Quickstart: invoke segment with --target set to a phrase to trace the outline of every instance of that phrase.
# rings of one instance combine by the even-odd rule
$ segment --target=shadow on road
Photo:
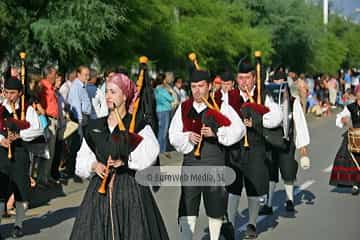
[[[58,185],[50,188],[38,188],[38,187],[34,189],[30,192],[30,199],[29,208],[36,208],[44,205],[48,205],[49,202],[53,199],[60,197],[67,196],[64,192],[63,187],[62,185]]]
[[[352,190],[352,186],[343,186],[341,187],[335,187],[330,191],[334,193],[345,194],[351,194]]]
[[[297,211],[290,213],[286,212],[284,205],[286,201],[286,196],[284,191],[280,190],[275,193],[273,201],[273,205],[274,209],[277,208],[273,215],[267,216],[257,223],[257,229],[258,235],[269,230],[270,229],[274,229],[278,226],[280,217],[287,218],[296,218]],[[239,229],[248,224],[248,214],[249,216],[248,208],[246,208],[239,214],[238,214],[236,218],[235,239],[243,239],[244,235],[244,231],[239,231]],[[314,205],[316,197],[311,191],[303,190],[295,196],[294,201],[295,206],[304,205],[302,204],[309,205]],[[208,240],[210,239],[208,226],[203,231],[203,235],[200,240]],[[240,207],[246,207],[247,202],[242,201],[244,202],[240,202]],[[224,237],[219,239],[225,239]]]
[[[69,219],[72,218],[76,217],[79,207],[71,207],[69,208],[64,208],[53,212],[49,212],[39,217],[32,218],[25,221],[24,222],[24,231],[25,235],[31,235],[40,233],[42,229],[44,229],[52,227],[59,224],[60,223]],[[10,233],[13,227],[13,224],[5,224],[0,226],[0,231],[5,238],[10,237]]]

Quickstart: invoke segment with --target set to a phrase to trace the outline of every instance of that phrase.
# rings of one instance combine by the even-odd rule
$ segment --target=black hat
[[[210,82],[211,80],[210,75],[207,71],[201,70],[195,70],[191,73],[190,80],[192,82],[197,82],[205,80],[206,82]]]
[[[12,77],[7,79],[6,79],[4,84],[4,88],[10,90],[17,90],[21,91],[23,90],[23,86],[19,79],[14,77]]]
[[[234,75],[229,71],[227,71],[223,73],[220,75],[221,80],[226,81],[233,81],[234,79]]]
[[[249,60],[245,57],[241,59],[238,64],[238,73],[248,73],[254,71],[254,67]]]
[[[273,80],[277,80],[284,79],[285,81],[287,80],[287,76],[285,72],[281,71],[276,71],[273,77]]]

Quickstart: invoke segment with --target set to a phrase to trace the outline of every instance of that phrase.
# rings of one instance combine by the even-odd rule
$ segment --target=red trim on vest
[[[222,94],[221,89],[219,89],[215,92],[214,97],[214,98],[217,104],[220,106],[220,105],[222,102]]]
[[[230,91],[229,92],[229,105],[233,107],[240,116],[241,116],[241,109],[245,107],[249,107],[255,111],[256,112],[262,115],[265,114],[270,111],[270,109],[262,104],[260,105],[256,103],[244,102],[244,101],[240,94],[240,90],[237,88]],[[254,94],[253,98],[256,99],[257,99],[257,91],[255,86]]]
[[[5,109],[3,105],[1,105],[0,108],[0,131],[6,131],[5,123],[4,120],[3,116],[4,110]]]
[[[200,133],[200,132],[202,125],[201,119],[192,119],[188,117],[188,115],[193,106],[193,99],[191,98],[182,103],[181,107],[182,113],[183,131],[185,132],[190,131],[198,133]],[[206,116],[213,116],[215,121],[221,126],[228,126],[232,123],[231,122],[226,116],[219,112],[218,111],[207,108],[205,112]],[[219,100],[215,98],[215,102],[217,103],[220,108],[221,106],[221,97],[220,100]],[[210,104],[213,104],[210,98],[209,100]]]
[[[229,105],[233,107],[233,109],[237,112],[240,117],[241,114],[241,110],[240,112],[243,102],[243,101],[240,95],[240,92],[238,88],[237,88],[228,92],[228,97]]]
[[[181,104],[182,117],[183,127],[183,132],[186,132],[191,131],[200,134],[200,132],[202,125],[201,119],[190,119],[188,116],[189,113],[193,105],[193,101],[192,97]]]

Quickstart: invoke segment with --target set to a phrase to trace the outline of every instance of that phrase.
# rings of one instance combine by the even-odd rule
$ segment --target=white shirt
[[[37,112],[31,107],[33,106],[28,106],[25,115],[25,120],[30,123],[30,127],[26,129],[22,130],[20,130],[19,134],[21,139],[26,142],[29,142],[40,136],[44,134],[44,132],[41,126]],[[13,111],[7,99],[6,98],[2,104],[5,107],[9,113],[12,113]],[[15,104],[15,108],[16,110],[20,108],[20,103],[19,105],[20,100],[18,100]],[[0,141],[1,141],[6,137],[0,134]]]
[[[69,92],[71,87],[72,81],[68,80],[67,81],[63,83],[59,90],[59,92],[62,96],[66,103],[67,103],[67,100]]]
[[[310,137],[306,119],[301,105],[300,98],[298,97],[297,96],[293,104],[293,118],[294,122],[295,138],[295,145],[297,149],[299,149],[306,146],[310,144]]]
[[[104,117],[108,115],[108,108],[106,102],[105,94],[103,93],[101,89],[98,88],[96,92],[96,93],[95,97],[91,99],[92,104],[95,112],[95,116],[91,116],[92,119],[96,118],[100,118]]]
[[[220,112],[227,117],[228,117],[231,122],[230,126],[224,126],[219,128],[216,134],[220,144],[227,146],[234,144],[244,137],[245,133],[245,127],[242,121],[234,109],[229,105],[224,102],[221,106]],[[190,153],[194,149],[194,145],[189,139],[190,131],[184,132],[183,127],[181,104],[176,111],[174,116],[170,124],[169,131],[169,140],[176,150],[177,151],[186,154]],[[193,104],[194,109],[199,113],[208,107],[203,103],[198,103],[194,101]]]
[[[345,106],[342,112],[338,113],[336,117],[336,126],[340,128],[343,128],[344,126],[344,125],[341,120],[342,118],[347,117],[351,119],[351,114],[347,107]]]

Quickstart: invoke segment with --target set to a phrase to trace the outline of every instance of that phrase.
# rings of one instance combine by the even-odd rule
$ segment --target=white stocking
[[[288,200],[294,201],[294,184],[289,182],[285,183],[284,184],[286,195]]]
[[[256,226],[256,222],[258,215],[260,207],[260,204],[259,197],[248,197],[249,216],[249,224]]]
[[[222,218],[218,219],[219,218],[213,218],[209,217],[209,224],[210,240],[218,240],[220,236],[220,232],[223,221],[223,219]]]

